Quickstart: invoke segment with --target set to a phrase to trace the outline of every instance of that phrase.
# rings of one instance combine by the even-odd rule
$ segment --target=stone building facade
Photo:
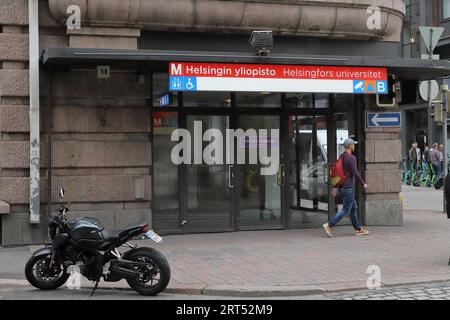
[[[47,240],[46,222],[48,218],[48,192],[51,187],[52,212],[58,209],[58,187],[63,186],[70,201],[72,217],[94,215],[108,228],[117,228],[141,220],[154,221],[155,188],[160,188],[154,181],[152,115],[155,97],[154,73],[167,70],[167,61],[145,63],[145,57],[158,51],[180,61],[198,53],[198,59],[213,59],[201,52],[221,52],[225,58],[230,52],[253,53],[246,40],[252,30],[271,29],[275,35],[274,60],[277,54],[316,56],[318,60],[338,56],[348,58],[355,65],[373,62],[402,77],[413,77],[425,69],[443,73],[448,66],[402,59],[400,38],[404,14],[403,1],[311,1],[287,0],[276,4],[271,1],[222,1],[218,0],[174,1],[129,0],[125,1],[39,0],[39,42],[41,54],[47,48],[72,49],[70,57],[62,55],[52,64],[43,56],[40,72],[40,224],[30,224],[30,158],[28,32],[28,0],[1,0],[0,5],[0,194],[1,245],[41,243]],[[399,198],[401,187],[401,173],[398,168],[401,152],[400,129],[365,128],[365,111],[386,111],[377,107],[374,96],[360,96],[358,105],[359,138],[361,142],[360,165],[369,186],[365,193],[359,191],[362,221],[369,225],[402,225],[402,208]],[[382,9],[381,30],[367,30],[367,7],[375,2]],[[67,9],[73,3],[81,8],[81,30],[69,30],[64,25],[68,16]],[[97,65],[112,65],[109,79],[100,79],[97,74]],[[177,223],[183,226],[184,214],[180,213]],[[180,195],[180,212],[186,199]],[[409,73],[405,70],[410,67],[417,68]],[[216,62],[223,61],[217,53]],[[379,56],[387,58],[380,63]],[[239,63],[239,54],[234,60]],[[295,44],[293,39],[302,40]]]
[[[58,203],[58,186],[63,186],[72,203],[73,218],[87,211],[94,211],[107,228],[118,228],[136,220],[150,220],[150,206],[149,201],[151,196],[149,168],[151,164],[150,133],[150,112],[146,101],[149,97],[149,75],[144,75],[145,84],[140,84],[136,72],[124,69],[112,73],[111,81],[97,80],[96,74],[81,69],[55,72],[51,80],[54,86],[52,116],[52,171],[52,201]],[[0,54],[1,138],[0,147],[1,161],[0,198],[3,204],[2,227],[2,245],[15,244],[42,243],[47,237],[46,229],[48,189],[47,175],[48,171],[48,116],[47,103],[48,73],[43,69],[40,75],[41,91],[41,173],[40,189],[41,210],[41,224],[29,224],[29,172],[30,162],[28,46],[28,1],[7,0],[0,3]],[[40,48],[69,46],[69,39],[65,29],[52,15],[47,1],[39,1]],[[54,205],[53,210],[57,210],[58,206]]]

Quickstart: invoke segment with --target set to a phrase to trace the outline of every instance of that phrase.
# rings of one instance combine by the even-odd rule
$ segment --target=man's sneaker
[[[356,230],[355,233],[356,236],[360,236],[367,235],[370,233],[369,231],[362,228],[360,230]]]
[[[328,236],[329,237],[331,238],[332,236],[331,229],[328,223],[324,223],[326,224],[323,224],[323,227]]]

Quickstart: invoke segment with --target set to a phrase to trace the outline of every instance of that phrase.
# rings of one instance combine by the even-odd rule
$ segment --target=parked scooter
[[[164,256],[155,249],[147,247],[138,247],[127,242],[137,236],[143,235],[143,239],[148,238],[158,243],[162,243],[162,238],[152,231],[146,223],[133,225],[116,232],[107,232],[98,220],[90,217],[83,218],[73,221],[67,219],[70,203],[63,204],[64,194],[64,189],[60,188],[61,207],[58,214],[51,219],[48,226],[49,235],[53,242],[51,247],[46,247],[35,252],[26,264],[25,273],[27,280],[35,287],[42,290],[53,290],[63,285],[69,279],[71,266],[76,266],[84,277],[95,283],[91,296],[93,295],[101,278],[108,282],[116,282],[124,278],[131,288],[143,295],[156,295],[165,289],[170,279],[170,267]],[[118,248],[123,246],[130,249],[123,253],[119,252]]]

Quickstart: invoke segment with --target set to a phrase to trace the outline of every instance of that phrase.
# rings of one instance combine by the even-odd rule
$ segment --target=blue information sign
[[[368,112],[367,115],[367,126],[368,128],[377,127],[401,127],[401,113],[399,112],[392,112],[374,113]]]

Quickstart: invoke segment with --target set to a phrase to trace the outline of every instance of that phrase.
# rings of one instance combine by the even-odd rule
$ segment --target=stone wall
[[[140,74],[133,70],[116,70],[113,66],[110,79],[96,79],[96,69],[73,69],[52,74],[53,142],[52,164],[55,181],[58,185],[64,185],[68,197],[76,202],[73,209],[89,207],[88,203],[104,204],[102,208],[108,208],[108,202],[114,210],[119,207],[149,208],[149,201],[151,197],[150,180],[151,153],[150,132],[150,108],[147,104],[150,94],[150,76],[145,74],[139,82]],[[43,119],[43,126],[47,128],[47,119]],[[55,188],[53,197],[56,201],[57,192]],[[44,156],[42,160],[46,164],[48,159]],[[132,204],[128,202],[143,202]]]
[[[401,128],[365,128],[365,175],[368,188],[365,195],[365,225],[402,225],[403,221],[402,205],[399,198],[399,194],[401,190],[402,171],[399,168],[398,163],[401,159],[401,146],[400,134]],[[366,96],[365,101],[366,111],[384,112],[389,111],[398,111],[398,108],[380,108],[376,106],[375,98],[371,96]]]
[[[52,203],[58,202],[58,187],[62,186],[66,189],[67,199],[72,200],[71,217],[90,215],[97,217],[109,228],[118,228],[133,222],[150,221],[151,175],[150,111],[146,100],[150,95],[150,80],[148,74],[143,77],[135,70],[112,68],[111,79],[97,79],[95,68],[82,68],[61,71],[53,75],[52,98],[53,135],[52,166]],[[10,245],[42,243],[48,240],[46,227],[48,190],[47,186],[48,150],[47,139],[48,115],[47,108],[48,74],[42,70],[40,77],[41,107],[41,224],[29,225],[29,117],[28,52],[28,0],[7,0],[0,3],[0,203],[5,203],[1,211],[1,245]],[[40,49],[52,46],[69,46],[69,39],[63,26],[50,15],[47,0],[39,0]],[[3,214],[7,205],[9,213]],[[59,207],[54,205],[53,212]]]
[[[5,0],[0,2],[0,159],[0,202],[8,204],[9,208],[8,212],[1,215],[1,245],[32,243],[42,243],[46,236],[46,230],[42,227],[45,223],[45,218],[40,225],[35,226],[29,225],[29,115],[28,32],[28,0]],[[47,0],[39,0],[40,48],[51,46],[65,46],[67,42],[64,32],[60,25],[49,12]],[[44,212],[44,207],[40,212]]]

